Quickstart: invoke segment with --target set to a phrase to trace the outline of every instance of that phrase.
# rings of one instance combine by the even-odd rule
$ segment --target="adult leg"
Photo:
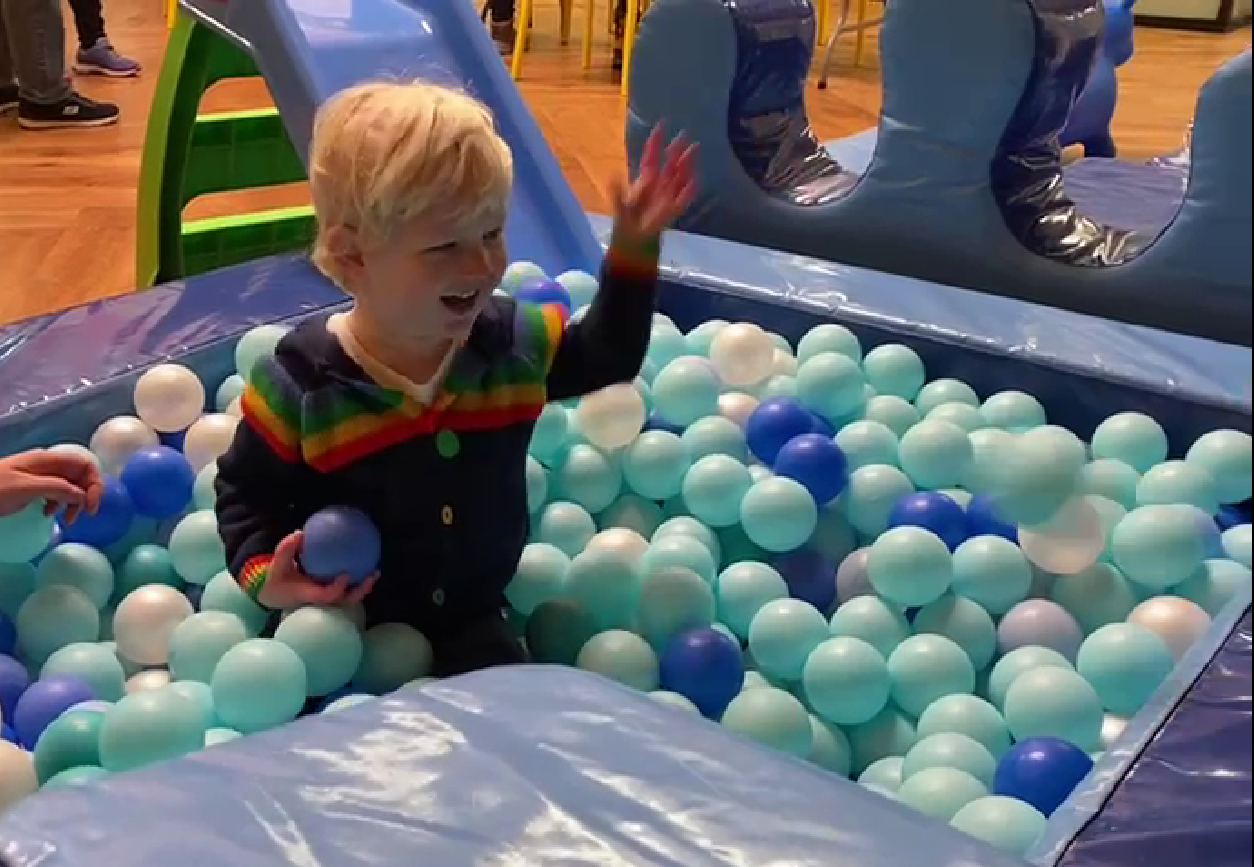
[[[516,0],[489,0],[490,22],[490,29],[493,41],[502,53],[510,53],[513,48],[515,37],[515,24],[514,20]]]
[[[83,126],[99,126],[115,122],[118,115],[117,106],[91,101],[74,92],[65,74],[64,58],[65,44],[64,24],[59,0],[0,0],[13,74],[17,81],[19,93],[18,118],[21,126],[30,129]]]
[[[522,645],[513,635],[502,613],[486,617],[436,643],[434,648],[435,676],[448,677],[486,668],[527,662],[527,655]]]
[[[10,49],[7,28],[5,24],[4,5],[6,0],[0,0],[0,116],[18,107],[18,88],[16,80],[16,73]]]
[[[139,74],[141,64],[118,53],[107,36],[103,16],[103,0],[69,0],[74,17],[80,45],[75,57],[74,72],[81,74],[96,74],[114,77],[129,77]]]

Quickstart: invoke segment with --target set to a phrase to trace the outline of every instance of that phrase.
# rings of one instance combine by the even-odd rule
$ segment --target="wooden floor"
[[[162,16],[164,0],[104,0],[110,35],[119,49],[145,63],[144,75],[134,80],[85,79],[80,86],[87,95],[120,103],[124,120],[116,127],[98,130],[21,132],[12,117],[0,119],[0,324],[131,290],[134,284],[136,182],[148,110],[163,52],[166,31]],[[559,46],[557,0],[538,0],[535,31],[520,87],[581,203],[590,210],[605,211],[608,180],[624,168],[623,128],[624,106],[609,65],[610,53],[602,2],[593,70],[581,71],[578,44]],[[1197,89],[1220,63],[1249,44],[1249,29],[1224,36],[1140,29],[1134,59],[1120,71],[1121,95],[1114,133],[1124,156],[1134,160],[1176,148],[1192,111]],[[852,70],[849,45],[838,53],[835,75],[826,91],[808,89],[808,110],[820,139],[852,134],[876,123],[880,97],[878,73],[873,69]],[[247,85],[209,94],[210,108],[243,107],[264,104],[265,88]],[[240,207],[240,202],[193,202],[188,215],[204,216]],[[303,202],[303,188],[267,192],[266,206]]]

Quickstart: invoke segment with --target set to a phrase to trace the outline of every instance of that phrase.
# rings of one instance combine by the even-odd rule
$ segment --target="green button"
[[[458,436],[453,432],[449,430],[440,430],[436,435],[435,442],[437,451],[441,457],[448,459],[456,457],[460,450],[460,444]]]

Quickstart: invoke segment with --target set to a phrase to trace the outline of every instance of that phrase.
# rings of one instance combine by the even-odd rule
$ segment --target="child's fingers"
[[[364,582],[355,588],[351,589],[345,596],[344,604],[356,604],[362,601],[372,590],[379,577],[378,573],[374,573]]]

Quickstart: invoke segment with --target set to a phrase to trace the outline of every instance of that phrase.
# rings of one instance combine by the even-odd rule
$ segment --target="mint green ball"
[[[945,767],[929,767],[905,778],[895,794],[899,801],[929,817],[943,821],[949,821],[966,805],[989,794],[987,787],[972,775],[961,770]]]
[[[997,795],[988,795],[970,801],[955,813],[950,822],[951,826],[1000,850],[1019,856],[1024,856],[1045,832],[1047,822],[1046,817],[1029,804],[1014,798]]]
[[[809,713],[797,698],[785,691],[774,687],[761,687],[741,691],[731,702],[722,714],[721,723],[725,728],[765,745],[800,758],[808,757],[814,743]]]

